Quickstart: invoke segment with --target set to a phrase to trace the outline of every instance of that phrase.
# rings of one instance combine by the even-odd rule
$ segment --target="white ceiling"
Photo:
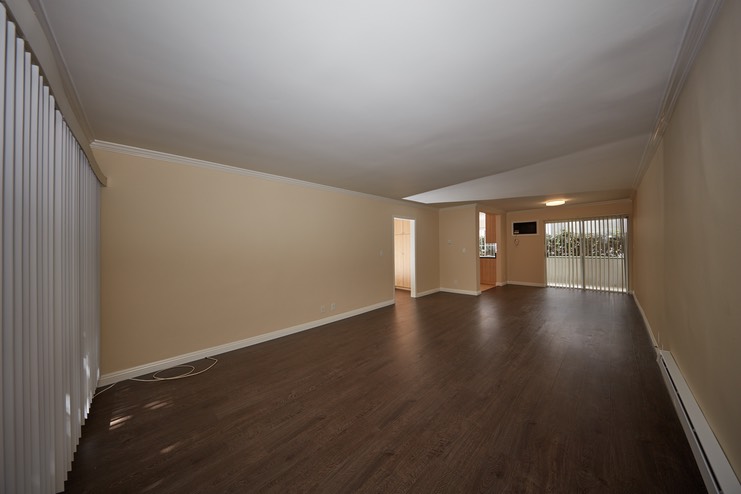
[[[495,200],[506,209],[506,199],[564,196],[603,198],[628,197],[656,122],[695,0],[533,0],[526,2],[480,0],[330,0],[212,1],[174,0],[40,0],[44,16],[57,43],[95,140],[134,146],[387,197],[438,203]]]

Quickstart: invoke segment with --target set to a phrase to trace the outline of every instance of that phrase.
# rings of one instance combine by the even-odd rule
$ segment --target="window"
[[[479,257],[486,257],[495,258],[497,253],[497,243],[494,241],[495,237],[495,217],[483,212],[479,212]]]

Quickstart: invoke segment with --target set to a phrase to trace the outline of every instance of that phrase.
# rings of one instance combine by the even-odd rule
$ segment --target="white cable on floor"
[[[151,378],[146,379],[136,378],[131,378],[132,381],[145,382],[152,382],[174,380],[195,376],[203,373],[211,369],[218,361],[216,358],[210,357],[205,358],[213,361],[208,367],[200,371],[196,372],[194,366],[188,364],[178,365],[158,371],[152,374]],[[183,374],[169,377],[159,377],[158,374],[167,370],[174,369],[177,368],[189,368],[189,370]]]
[[[99,395],[115,386],[116,383],[112,383],[114,384],[110,384],[109,386],[102,390],[97,392],[93,395],[93,398],[97,397]]]
[[[158,371],[152,374],[152,377],[148,379],[135,378],[131,378],[128,380],[143,382],[152,382],[174,380],[195,376],[204,373],[213,367],[218,361],[216,358],[210,357],[205,358],[213,361],[208,367],[195,373],[195,367],[187,364],[174,366],[169,368]],[[156,375],[167,370],[173,369],[178,367],[191,369],[185,373],[177,376],[165,377],[160,377]],[[93,396],[94,398],[106,391],[107,391],[114,387],[117,383],[113,383],[100,391],[96,392]]]

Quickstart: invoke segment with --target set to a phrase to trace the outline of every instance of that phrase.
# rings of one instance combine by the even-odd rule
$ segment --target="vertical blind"
[[[99,376],[99,249],[98,245],[99,185],[82,150],[55,105],[55,100],[13,23],[8,20],[5,7],[0,5],[0,54],[3,58],[4,73],[0,79],[0,147],[2,151],[2,197],[0,201],[2,226],[2,320],[0,393],[2,397],[0,467],[2,492],[60,492],[63,488]]]
[[[627,216],[615,216],[592,219],[582,219],[546,222],[546,286],[590,289],[594,290],[628,292],[627,227]]]

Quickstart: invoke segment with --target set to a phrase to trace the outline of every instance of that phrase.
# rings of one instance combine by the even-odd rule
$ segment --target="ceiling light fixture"
[[[564,200],[551,200],[551,201],[544,202],[546,206],[559,206],[565,204],[566,201]]]

